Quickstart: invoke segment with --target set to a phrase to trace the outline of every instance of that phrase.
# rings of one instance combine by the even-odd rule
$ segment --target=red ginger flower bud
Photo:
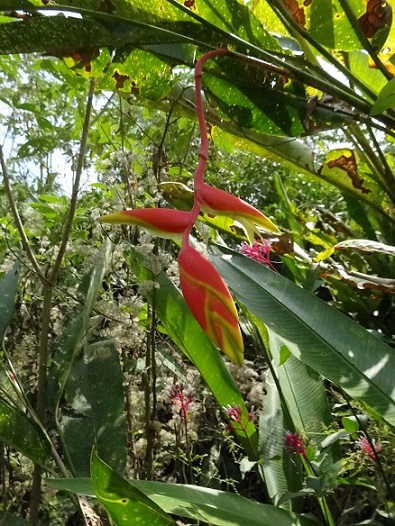
[[[238,321],[238,316],[234,302],[225,283],[213,265],[186,242],[184,242],[178,257],[181,289],[186,302],[195,318],[214,344],[218,347],[237,365],[243,365],[244,359],[243,341]]]

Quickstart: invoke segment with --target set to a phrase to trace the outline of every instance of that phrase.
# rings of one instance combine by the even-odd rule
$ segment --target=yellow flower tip
[[[277,234],[281,233],[278,227],[268,218],[254,207],[241,199],[225,191],[208,185],[204,183],[198,189],[198,197],[201,208],[203,211],[213,215],[220,215],[230,217],[241,223],[244,228],[250,241],[253,240],[254,233],[260,236],[257,225],[265,230]]]
[[[127,224],[125,219],[125,215],[121,212],[118,212],[109,214],[99,217],[98,220],[99,222],[111,224]]]

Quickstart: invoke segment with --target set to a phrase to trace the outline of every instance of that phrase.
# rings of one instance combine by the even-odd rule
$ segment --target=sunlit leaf
[[[338,150],[331,150],[327,155],[325,161],[320,170],[319,173],[322,178],[344,190],[348,191],[364,200],[379,204],[383,201],[383,192],[373,179],[367,167],[361,163],[356,152],[348,149],[340,149]]]
[[[246,520],[248,516],[248,526],[288,526],[317,526],[317,521],[304,516],[290,513],[277,507],[257,502],[233,493],[195,486],[137,480],[131,480],[128,484],[143,492],[166,512],[199,521],[203,521],[216,526],[246,526]],[[57,489],[94,496],[93,488],[90,479],[46,479],[46,485]]]
[[[317,298],[271,270],[237,253],[216,246],[216,255],[212,257],[212,261],[238,299],[268,326],[289,349],[293,355],[311,368],[343,389],[352,397],[365,404],[374,415],[395,427],[395,393],[393,379],[395,368],[395,351],[355,322]]]
[[[337,243],[334,247],[335,250],[343,250],[347,249],[354,250],[358,250],[366,252],[379,253],[386,254],[391,256],[395,256],[395,247],[382,243],[373,241],[366,239],[350,239]]]
[[[133,523],[143,526],[159,526],[176,525],[175,521],[168,515],[152,500],[141,491],[130,484],[107,465],[94,453],[92,457],[91,468],[92,483],[96,496],[111,518],[117,526],[128,526]]]
[[[378,95],[377,99],[374,103],[369,116],[374,116],[378,114],[382,113],[388,109],[395,109],[395,79],[392,79],[384,86]]]

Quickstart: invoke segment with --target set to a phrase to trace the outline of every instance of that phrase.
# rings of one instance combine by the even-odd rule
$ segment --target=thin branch
[[[61,243],[59,249],[54,265],[49,276],[49,280],[52,284],[56,282],[61,266],[62,261],[66,250],[76,209],[78,196],[85,157],[90,126],[90,121],[93,104],[94,85],[94,81],[91,79],[89,90],[83,127],[82,132],[81,141],[75,178],[72,190],[68,215],[66,221]]]
[[[23,224],[20,216],[14,199],[12,193],[9,176],[3,153],[3,149],[0,144],[0,161],[2,169],[3,174],[4,186],[5,190],[11,209],[14,220],[18,231],[21,238],[22,245],[36,273],[39,277],[43,283],[47,281],[40,267],[32,250],[25,232]]]

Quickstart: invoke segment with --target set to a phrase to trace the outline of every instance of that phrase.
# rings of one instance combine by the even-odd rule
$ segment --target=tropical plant
[[[36,67],[87,93],[85,105],[78,96],[74,140],[79,138],[71,200],[41,193],[34,208],[41,214],[43,232],[51,233],[51,258],[45,259],[30,241],[25,219],[20,217],[21,200],[12,194],[12,175],[0,148],[5,193],[15,227],[4,221],[8,235],[20,243],[43,299],[36,407],[32,403],[9,352],[3,349],[0,438],[35,463],[30,503],[30,524],[38,524],[43,470],[50,474],[45,484],[74,493],[86,520],[96,513],[85,498],[96,497],[115,524],[175,524],[172,515],[214,524],[311,524],[306,510],[326,525],[347,524],[367,518],[381,525],[394,516],[392,461],[395,419],[393,326],[394,306],[393,258],[395,183],[393,172],[394,106],[392,2],[372,0],[256,0],[248,3],[235,0],[155,0],[148,4],[139,0],[74,1],[0,0],[0,54],[43,53],[57,59],[36,58]],[[83,277],[71,280],[78,300],[63,328],[61,341],[48,370],[51,316],[63,269],[70,279],[72,266],[63,263],[73,224],[80,228],[82,243],[87,244],[83,199],[78,205],[81,178],[89,149],[98,137],[103,145],[113,136],[110,124],[103,139],[92,117],[94,93],[118,92],[126,112],[138,105],[167,111],[164,136],[157,137],[151,165],[154,182],[173,209],[165,208],[146,178],[142,189],[128,175],[128,161],[121,166],[115,188],[124,191],[131,210],[112,212],[117,190],[98,185],[106,206],[96,194],[84,198],[103,209],[102,221],[141,226],[166,237],[182,236],[178,260],[182,295],[157,262],[165,254],[157,242],[143,249],[135,230],[115,238],[131,244],[121,253],[147,301],[139,310],[148,336],[144,366],[145,436],[144,481],[127,469],[126,424],[131,412],[128,390],[125,413],[123,383],[128,357],[119,354],[112,340],[95,334],[96,309],[110,265],[111,243],[100,241],[100,256]],[[160,329],[194,365],[226,417],[246,456],[241,463],[257,472],[268,496],[264,504],[213,489],[153,482],[157,379],[155,333]],[[278,208],[273,222],[252,206],[262,203],[250,187],[243,196],[251,205],[226,191],[231,174],[225,176],[221,190],[202,180],[208,160],[206,179],[219,184],[215,161],[210,167],[209,138],[218,149],[244,149],[282,167],[272,180]],[[243,363],[243,339],[267,365],[266,391],[258,429],[217,347],[240,367]],[[326,202],[297,207],[289,198],[289,171],[337,189]],[[349,452],[354,442],[377,472],[377,496],[373,507],[362,492],[360,512],[344,486],[368,487]],[[2,279],[0,333],[2,340],[12,319],[19,270],[14,266]],[[57,137],[51,148],[65,146],[71,116],[65,109],[64,123],[43,118],[41,129]],[[173,117],[178,124],[174,152],[182,164],[168,167],[164,145]],[[185,161],[196,142],[194,123],[198,117],[201,145],[194,178]],[[188,435],[187,412],[184,407],[185,464],[191,469],[184,482],[196,483]],[[42,136],[31,136],[19,151],[28,156],[48,145]],[[138,137],[125,133],[124,122],[115,138],[138,148]],[[193,247],[203,239],[210,242],[210,262]],[[98,164],[107,160],[105,146],[97,148]],[[41,178],[41,187],[55,193],[49,178]],[[100,98],[97,120],[108,104]],[[6,104],[18,108],[18,101],[7,95]],[[74,263],[80,272],[84,265],[76,253]],[[25,103],[18,109],[41,113]],[[177,253],[177,245],[167,245],[169,253]],[[338,504],[343,489],[346,504]],[[4,521],[13,520],[5,508]],[[149,209],[154,200],[162,206]]]

